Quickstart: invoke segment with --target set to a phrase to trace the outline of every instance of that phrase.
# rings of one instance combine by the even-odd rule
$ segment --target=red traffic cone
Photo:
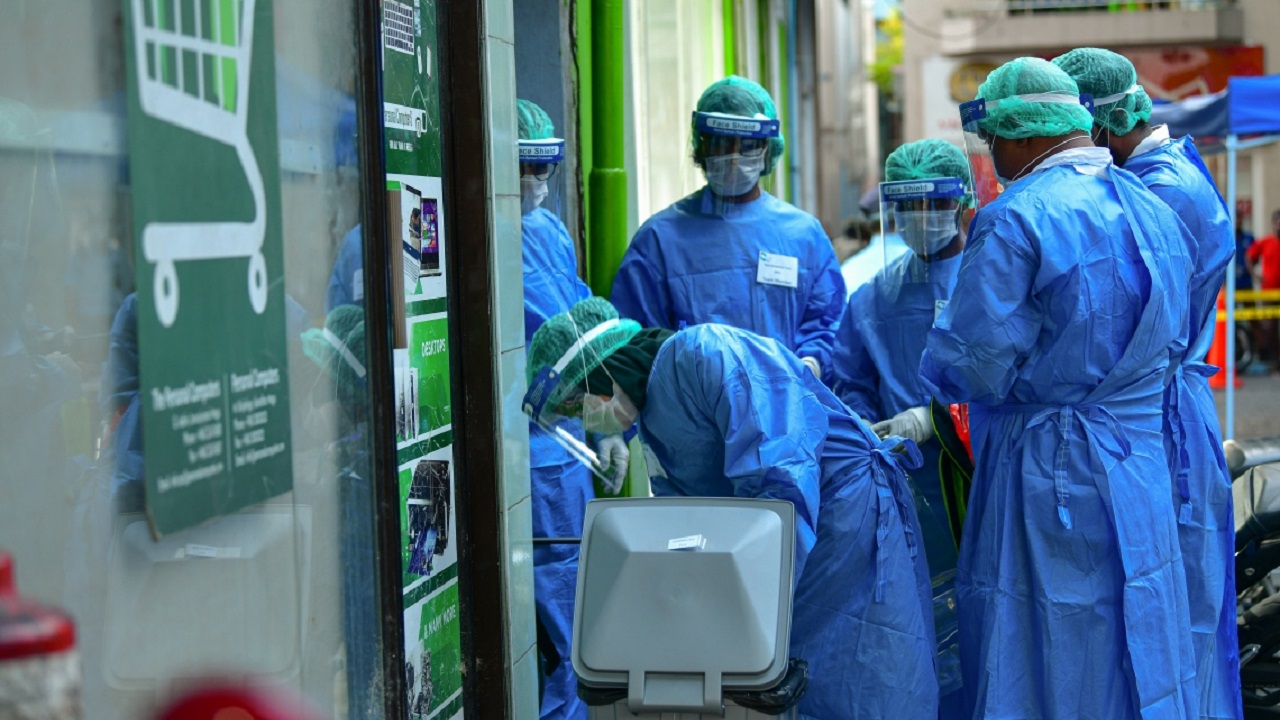
[[[1218,372],[1209,379],[1209,384],[1212,389],[1221,390],[1227,388],[1227,325],[1223,315],[1226,308],[1225,291],[1219,293],[1217,308],[1218,314],[1213,342],[1209,350],[1206,361],[1210,364],[1219,368]],[[1244,383],[1232,372],[1234,385],[1237,389]]]

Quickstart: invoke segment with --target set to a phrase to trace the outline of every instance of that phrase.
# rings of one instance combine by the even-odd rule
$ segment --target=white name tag
[[[793,288],[798,287],[798,258],[790,256],[773,254],[761,251],[759,257],[757,276],[757,283]]]
[[[362,270],[358,270],[353,273],[352,284],[352,291],[353,301],[358,302],[362,301],[364,294]]]
[[[947,300],[935,300],[935,310],[934,314],[935,322],[946,307],[948,302]]]

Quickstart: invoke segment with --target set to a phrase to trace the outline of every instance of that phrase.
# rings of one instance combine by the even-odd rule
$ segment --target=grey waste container
[[[646,718],[653,720],[791,718],[806,683],[804,661],[788,660],[794,569],[795,510],[791,502],[729,498],[627,498],[595,500],[587,504],[578,573],[571,659],[591,720]]]

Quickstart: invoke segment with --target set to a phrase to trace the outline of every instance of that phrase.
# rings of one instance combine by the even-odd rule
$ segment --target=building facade
[[[1125,55],[1135,63],[1140,81],[1155,100],[1172,100],[1224,90],[1231,75],[1256,75],[1280,73],[1280,49],[1270,30],[1280,22],[1280,5],[1266,0],[1173,0],[1130,2],[1103,0],[1011,0],[1005,3],[982,0],[903,0],[905,52],[901,71],[905,98],[903,118],[906,140],[937,136],[959,142],[958,103],[972,99],[988,72],[1013,57],[1030,55],[1049,59],[1075,47],[1102,46]],[[1280,150],[1272,146],[1244,157],[1238,170],[1243,225],[1263,234],[1270,232],[1270,212],[1280,206]],[[1226,163],[1208,159],[1221,188],[1225,188]]]

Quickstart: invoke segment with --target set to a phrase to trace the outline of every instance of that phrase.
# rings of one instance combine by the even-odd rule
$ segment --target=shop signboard
[[[154,536],[167,535],[285,493],[293,487],[277,132],[273,0],[208,0],[191,4],[157,0],[124,0],[129,153],[137,280],[137,333],[146,512]]]

